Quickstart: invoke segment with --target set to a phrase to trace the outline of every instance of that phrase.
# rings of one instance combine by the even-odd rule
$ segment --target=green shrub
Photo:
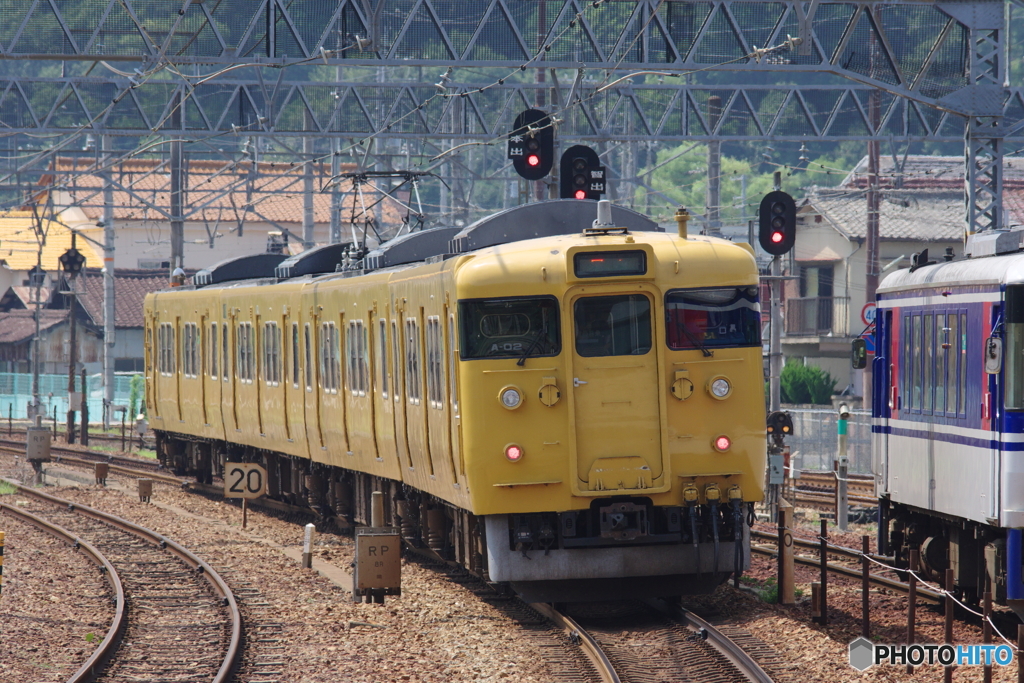
[[[837,381],[829,373],[817,367],[805,365],[798,359],[790,357],[780,375],[781,395],[782,402],[797,404],[829,404]]]
[[[131,420],[134,420],[138,414],[138,410],[141,399],[144,393],[145,382],[142,375],[134,375],[130,381],[129,387],[130,391],[129,396],[129,416]],[[145,414],[145,402],[141,401],[141,411]]]

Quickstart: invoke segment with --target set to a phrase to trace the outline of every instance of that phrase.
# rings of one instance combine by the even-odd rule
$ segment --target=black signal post
[[[791,250],[795,244],[796,222],[796,208],[794,199],[786,192],[776,190],[765,195],[760,204],[759,211],[759,242],[764,251],[775,256],[783,255]]]
[[[606,190],[605,177],[605,169],[601,164],[597,153],[590,147],[583,145],[576,145],[567,149],[562,155],[560,162],[560,198],[588,199],[599,200]]]
[[[537,109],[527,109],[520,113],[516,118],[508,138],[508,158],[512,160],[516,171],[520,176],[528,180],[539,180],[547,176],[553,166],[554,156],[554,134],[551,121],[547,114]]]

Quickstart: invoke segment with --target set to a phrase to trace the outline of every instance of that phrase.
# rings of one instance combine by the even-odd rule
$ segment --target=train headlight
[[[514,444],[510,444],[505,447],[505,455],[508,460],[512,462],[517,462],[522,459],[524,452],[521,446]]]
[[[499,395],[499,400],[504,407],[511,410],[518,408],[522,403],[522,393],[517,387],[509,386],[502,389]]]
[[[716,399],[722,400],[728,397],[731,392],[731,383],[724,377],[721,376],[712,378],[708,384],[708,391]]]
[[[731,440],[728,436],[724,435],[718,435],[713,441],[713,447],[719,452],[725,452],[729,450],[731,446]]]

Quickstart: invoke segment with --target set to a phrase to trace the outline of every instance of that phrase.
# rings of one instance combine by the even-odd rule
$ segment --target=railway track
[[[538,650],[552,669],[560,672],[559,681],[601,681],[605,683],[624,683],[672,680],[671,668],[680,666],[687,669],[700,680],[728,682],[732,681],[771,682],[770,678],[742,647],[722,630],[717,629],[690,612],[657,601],[651,604],[636,603],[638,609],[651,616],[665,631],[664,638],[676,645],[675,650],[683,654],[682,659],[665,665],[661,663],[652,668],[650,659],[630,659],[626,648],[623,661],[615,662],[606,655],[601,643],[569,616],[545,604],[526,604],[516,600],[502,609],[515,612],[514,618],[528,629],[539,626],[538,633],[531,634],[537,641]],[[111,465],[111,470],[133,476],[145,476],[174,485],[183,485],[205,495],[219,495],[223,489],[219,486],[200,484],[168,475],[155,476],[149,473]],[[576,648],[571,647],[568,654],[562,650],[543,626],[532,618],[533,612],[539,614],[564,632],[564,640],[577,647],[587,661],[581,662],[570,653]],[[265,507],[283,513],[316,515],[312,509],[266,499],[249,501],[255,507]],[[62,455],[61,463],[88,467],[93,461]],[[438,558],[432,554],[423,556],[430,562],[438,562]],[[605,637],[613,639],[615,628],[608,628]],[[707,637],[701,638],[694,636],[703,629]],[[496,599],[493,595],[481,595],[481,599]],[[616,669],[625,669],[627,676],[620,675]],[[457,571],[461,570],[441,561],[448,568]],[[489,587],[483,592],[494,592]]]
[[[206,562],[169,539],[123,519],[4,480],[16,488],[16,504],[0,503],[0,512],[33,516],[51,528],[59,527],[89,547],[112,582],[119,597],[115,619],[102,644],[76,675],[75,682],[131,683],[141,680],[204,680],[219,683],[228,683],[242,651],[242,620],[235,598],[225,582]]]
[[[64,447],[54,444],[50,448],[51,458],[57,462],[82,462],[90,464],[98,462],[104,462],[111,465],[111,472],[115,466],[125,469],[123,473],[127,474],[129,470],[138,470],[147,473],[138,476],[153,476],[149,473],[159,473],[162,469],[161,463],[155,460],[125,456],[111,453]],[[0,452],[8,453],[19,456],[25,456],[25,442],[7,439],[0,439]]]
[[[788,497],[796,504],[817,509],[834,510],[836,503],[835,476],[833,472],[803,470],[798,479],[792,480],[793,484]],[[877,499],[874,494],[874,478],[870,475],[849,474],[847,478],[849,504],[864,507],[877,507]]]
[[[605,683],[657,683],[670,680],[696,680],[713,682],[770,683],[772,679],[740,645],[722,631],[692,613],[657,600],[608,603],[573,604],[566,614],[548,605],[533,605],[539,611],[565,630],[587,655]]]

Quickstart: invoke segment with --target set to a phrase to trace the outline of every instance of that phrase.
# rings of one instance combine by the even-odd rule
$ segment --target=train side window
[[[1024,411],[1024,286],[1018,285],[1006,286],[1004,315],[1005,345],[1004,351],[1006,379],[1004,392],[1006,408]]]
[[[388,360],[388,352],[386,331],[387,327],[384,319],[379,319],[379,340],[378,340],[380,371],[380,385],[382,398],[387,399],[389,395]]]
[[[349,322],[346,349],[348,372],[348,380],[350,393],[354,396],[365,396],[367,392],[368,376],[366,365],[366,351],[365,326],[362,320]]]
[[[959,358],[958,349],[958,316],[955,312],[947,315],[947,327],[944,331],[944,341],[946,360],[946,378],[945,382],[946,388],[946,413],[954,417],[956,416],[958,403],[958,362]]]
[[[921,361],[923,357],[922,348],[922,337],[923,331],[921,315],[912,315],[912,346],[910,358],[913,367],[911,408],[915,410],[920,410],[923,404],[922,400],[923,390],[921,365]]]
[[[237,333],[238,359],[237,376],[240,382],[249,384],[253,383],[254,349],[252,330],[252,324],[248,322],[239,323]]]
[[[279,386],[281,366],[280,361],[280,336],[277,322],[268,322],[264,324],[263,347],[264,381],[269,386]]]
[[[304,367],[306,391],[311,393],[312,389],[312,371],[311,334],[310,323],[305,323],[304,328]]]
[[[933,314],[927,314],[923,316],[924,354],[922,359],[923,367],[923,411],[930,414],[934,408],[933,398],[935,383],[933,378],[934,358],[934,337]]]
[[[456,416],[459,411],[456,373],[457,369],[456,356],[457,351],[456,347],[455,316],[449,314],[448,321],[448,338],[447,336],[450,392],[453,412]]]
[[[414,405],[419,405],[421,400],[420,381],[420,344],[418,322],[415,318],[407,318],[405,327],[406,337],[406,389],[409,402]]]
[[[322,376],[322,385],[325,391],[336,394],[339,388],[340,364],[338,349],[338,337],[337,326],[332,322],[321,324],[320,365]]]
[[[426,336],[427,384],[428,399],[431,407],[437,409],[442,409],[444,405],[443,352],[441,344],[441,336],[440,317],[432,316],[427,319]]]
[[[222,381],[226,382],[229,381],[230,355],[229,346],[229,329],[227,323],[223,323],[222,328],[221,342],[222,354]]]
[[[300,351],[299,338],[299,330],[298,323],[292,323],[291,348],[291,354],[292,382],[295,389],[299,388],[300,378],[300,366],[299,355]]]
[[[961,356],[961,361],[959,361],[959,369],[961,369],[961,378],[959,392],[959,409],[956,411],[962,418],[967,417],[967,319],[967,313],[961,313],[961,329],[959,329],[959,356]]]
[[[910,391],[913,376],[911,359],[912,325],[910,315],[904,315],[903,318],[901,331],[902,341],[902,352],[900,366],[900,383],[899,394],[901,402],[900,408],[910,409],[912,405]]]
[[[182,373],[186,378],[193,377],[191,360],[192,356],[191,342],[192,336],[192,324],[186,323],[182,328],[182,336],[181,340],[182,348]]]
[[[218,323],[212,323],[210,327],[210,350],[209,354],[210,362],[210,378],[214,380],[218,379],[218,358],[220,352],[218,342]]]
[[[935,317],[935,348],[934,380],[935,384],[934,411],[936,415],[944,414],[946,409],[946,365],[947,351],[944,347],[948,332],[946,324],[946,315],[938,312]]]

